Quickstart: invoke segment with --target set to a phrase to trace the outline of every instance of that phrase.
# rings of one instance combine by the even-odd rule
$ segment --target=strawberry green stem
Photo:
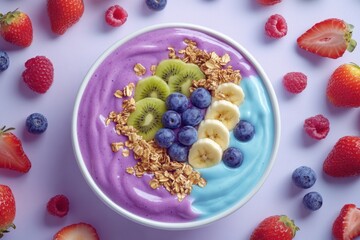
[[[7,132],[14,130],[16,128],[10,127],[11,128],[6,128],[6,126],[3,126],[0,130],[0,135]]]
[[[10,224],[7,228],[8,229],[0,229],[0,237],[1,239],[4,235],[4,233],[7,233],[11,231],[7,230],[11,228],[16,229],[16,226],[14,224]]]
[[[284,223],[287,227],[291,229],[293,236],[294,238],[295,236],[297,231],[300,230],[299,227],[296,226],[293,220],[292,220],[285,215],[281,215],[279,221],[280,219],[280,222]]]
[[[17,7],[14,11],[11,11],[5,14],[1,14],[0,12],[0,24],[7,24],[7,25],[11,24],[11,22],[20,14],[20,10],[19,12]]]
[[[351,65],[360,70],[360,66],[353,62],[350,62]]]
[[[352,40],[352,35],[354,27],[352,24],[347,24],[347,30],[345,34],[345,39],[348,45],[347,46],[347,50],[350,52],[354,51],[355,47],[356,49],[357,43],[353,38]]]

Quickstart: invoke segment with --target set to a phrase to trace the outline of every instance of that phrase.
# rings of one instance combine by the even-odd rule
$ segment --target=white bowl
[[[145,28],[130,35],[118,41],[100,56],[88,72],[78,92],[73,113],[72,130],[73,146],[78,164],[83,175],[90,187],[100,199],[114,211],[138,223],[155,228],[166,229],[189,229],[206,225],[222,218],[234,212],[246,203],[260,188],[266,179],[274,163],[279,144],[280,134],[280,117],[277,99],[270,81],[260,65],[244,47],[228,37],[216,31],[204,27],[188,24],[170,23]],[[207,37],[211,44],[227,44],[226,49],[232,49],[240,59],[239,63],[242,70],[243,79],[241,83],[245,92],[250,91],[256,92],[259,96],[246,95],[244,104],[240,106],[241,118],[247,118],[256,123],[259,127],[256,131],[254,145],[239,145],[250,149],[245,158],[243,166],[236,170],[227,168],[223,166],[213,169],[200,170],[202,174],[210,179],[219,177],[221,181],[223,192],[214,191],[215,181],[210,180],[205,188],[194,189],[189,198],[190,209],[198,214],[196,218],[179,222],[168,221],[156,218],[161,218],[161,213],[152,219],[143,214],[135,213],[117,200],[119,196],[127,194],[122,192],[109,195],[110,190],[125,188],[119,183],[130,176],[121,171],[121,163],[119,155],[114,157],[109,145],[117,136],[111,127],[107,127],[103,122],[107,115],[117,105],[112,103],[113,91],[106,87],[122,83],[118,78],[121,71],[126,72],[125,67],[133,66],[134,62],[128,57],[129,64],[122,62],[121,67],[115,68],[108,72],[97,71],[100,66],[118,64],[109,60],[111,55],[122,54],[118,49],[149,33],[154,33],[159,36],[160,31],[166,31],[175,27],[179,32],[184,31],[200,34]],[[157,43],[151,45],[150,37],[146,37],[140,40],[148,54],[146,58],[151,58],[154,51],[161,51],[155,48]],[[98,74],[110,80],[105,83],[94,83]],[[163,35],[157,40],[168,41],[168,37],[172,39],[173,35]],[[215,175],[226,171],[230,172],[229,176]],[[228,206],[217,206],[218,202],[228,202]],[[250,107],[262,104],[257,101],[264,101],[266,106]],[[85,140],[79,137],[79,133],[86,134]],[[131,48],[127,46],[125,51],[132,52]],[[136,181],[140,181],[136,176],[131,176]],[[90,162],[88,153],[93,154]],[[232,139],[234,145],[238,145],[236,140]],[[97,152],[98,148],[103,149],[102,153]],[[106,167],[102,166],[105,162],[109,163]],[[261,148],[265,148],[264,152],[259,152]],[[167,49],[162,50],[167,56]],[[189,34],[190,39],[196,35]],[[104,101],[98,106],[96,104],[100,101]],[[106,159],[109,155],[114,159]],[[97,87],[87,87],[93,84]],[[83,102],[86,107],[81,108]],[[234,183],[241,186],[234,187]],[[214,195],[221,195],[219,199]],[[82,149],[85,144],[87,149]],[[96,132],[90,134],[90,130]],[[174,208],[175,213],[179,210]],[[86,96],[83,94],[89,91]],[[142,207],[147,208],[146,204]],[[82,124],[86,124],[85,128]]]

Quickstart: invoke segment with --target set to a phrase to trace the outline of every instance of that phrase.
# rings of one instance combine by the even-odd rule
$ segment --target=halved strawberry
[[[65,227],[61,229],[54,235],[53,240],[74,240],[79,239],[94,240],[98,240],[100,239],[95,228],[91,225],[87,223],[79,222],[81,223],[72,224]]]
[[[357,205],[353,204],[345,204],[342,208],[338,216],[333,223],[332,232],[335,240],[351,240],[359,236],[360,236],[360,209],[355,206]]]
[[[25,173],[29,171],[31,167],[31,163],[24,151],[22,145],[21,141],[13,133],[9,132],[15,128],[8,128],[7,130],[5,126],[0,129],[0,168],[5,168]]]
[[[335,59],[341,57],[347,49],[350,53],[355,49],[356,45],[356,41],[352,37],[352,31],[354,26],[340,19],[335,18],[331,18],[317,23],[308,30],[297,39],[297,42],[300,48],[318,55]]]

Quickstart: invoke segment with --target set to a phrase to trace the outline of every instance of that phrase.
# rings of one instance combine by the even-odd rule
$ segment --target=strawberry
[[[354,136],[344,136],[338,140],[328,155],[323,164],[323,171],[327,174],[334,177],[339,177],[360,176],[360,137]]]
[[[294,238],[296,233],[299,229],[295,224],[293,220],[289,219],[286,215],[275,215],[266,218],[260,222],[260,224],[256,227],[251,236],[250,240],[290,240]]]
[[[257,2],[263,5],[273,5],[281,2],[281,0],[257,0]]]
[[[27,47],[31,45],[33,38],[33,31],[32,24],[31,20],[27,14],[18,10],[15,10],[4,15],[0,13],[0,34],[4,39],[6,41],[19,46],[23,47]]]
[[[47,0],[47,10],[49,18],[50,18],[51,28],[53,32],[60,35],[64,34],[67,30],[69,28],[79,21],[84,12],[84,5],[83,0]]]
[[[353,63],[346,63],[348,64],[343,64],[336,68],[329,80],[326,91],[327,99],[334,105],[340,107],[360,107],[360,67]]]
[[[357,205],[351,204],[345,204],[342,208],[338,216],[333,223],[332,232],[335,240],[351,240],[359,236],[360,236],[360,209],[355,206]]]
[[[15,229],[15,225],[13,223],[15,216],[16,212],[15,199],[11,189],[8,186],[0,184],[0,238],[2,238],[4,234],[5,233],[9,232],[8,228],[12,228]]]
[[[350,53],[355,49],[356,45],[356,41],[352,39],[352,33],[353,25],[349,24],[342,20],[334,18],[331,18],[317,23],[308,30],[297,39],[297,43],[299,47],[305,50],[321,56],[335,59],[341,57],[347,49]]]
[[[31,167],[31,163],[28,158],[23,149],[21,142],[13,133],[9,132],[15,128],[10,128],[6,129],[4,125],[4,127],[0,129],[0,168],[4,168],[14,170],[20,172],[25,173],[29,171]]]
[[[75,224],[69,225],[61,229],[54,235],[53,240],[66,240],[79,239],[94,240],[98,240],[100,239],[95,228],[91,225],[86,223],[81,222]]]

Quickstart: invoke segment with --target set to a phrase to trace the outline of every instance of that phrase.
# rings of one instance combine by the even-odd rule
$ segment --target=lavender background
[[[360,2],[356,0],[294,0],[267,7],[258,5],[254,0],[235,1],[203,0],[169,1],[166,9],[161,12],[148,11],[143,1],[85,0],[85,12],[81,20],[62,36],[55,36],[50,30],[45,1],[2,0],[0,7],[0,12],[4,13],[19,8],[28,13],[32,20],[34,29],[34,42],[29,48],[21,49],[13,46],[0,39],[0,49],[8,51],[12,63],[8,70],[0,74],[0,124],[15,127],[15,134],[19,136],[33,165],[29,173],[24,175],[0,169],[0,183],[9,185],[13,190],[17,203],[16,230],[4,237],[4,239],[50,239],[62,226],[81,221],[88,222],[95,226],[101,238],[106,240],[127,239],[163,240],[168,239],[246,240],[259,222],[265,217],[276,214],[288,214],[301,229],[295,239],[331,239],[331,225],[344,203],[354,203],[360,206],[360,198],[358,191],[360,184],[359,178],[335,179],[322,174],[322,163],[335,142],[344,135],[359,135],[360,127],[359,109],[339,109],[328,104],[325,95],[325,88],[329,77],[334,69],[342,63],[353,62],[360,64],[360,49],[335,60],[319,57],[303,51],[297,47],[295,39],[315,23],[331,17],[341,18],[355,26],[353,37],[360,42],[360,14]],[[282,136],[277,160],[270,175],[261,189],[245,206],[226,218],[203,228],[185,231],[168,231],[153,229],[136,224],[116,214],[98,199],[85,182],[76,163],[71,144],[71,117],[76,94],[83,78],[95,60],[116,41],[146,26],[170,22],[181,22],[197,24],[222,32],[243,45],[260,63],[272,82],[279,101],[282,124]],[[52,59],[55,69],[55,81],[49,92],[40,96],[33,93],[21,82],[21,74],[26,60],[37,55],[44,55]],[[320,113],[328,117],[331,123],[331,130],[326,139],[319,141],[312,140],[303,133],[302,126],[304,119]],[[308,75],[308,86],[304,92],[296,96],[285,93],[281,82],[282,76],[289,71],[302,71]],[[318,173],[318,182],[309,190],[298,190],[291,182],[291,172],[300,165],[311,166]],[[276,40],[266,37],[263,29],[268,16],[278,13],[287,19],[289,31],[286,37]],[[66,193],[72,203],[69,215],[62,219],[50,216],[45,209],[48,199],[58,193]],[[40,136],[31,136],[23,129],[26,116],[34,112],[41,112],[48,117],[49,127],[46,133]],[[128,21],[122,27],[113,29],[106,25],[103,16],[107,8],[114,4],[121,4],[129,13]],[[308,191],[319,191],[325,200],[323,206],[318,212],[309,212],[302,205],[302,198]]]

